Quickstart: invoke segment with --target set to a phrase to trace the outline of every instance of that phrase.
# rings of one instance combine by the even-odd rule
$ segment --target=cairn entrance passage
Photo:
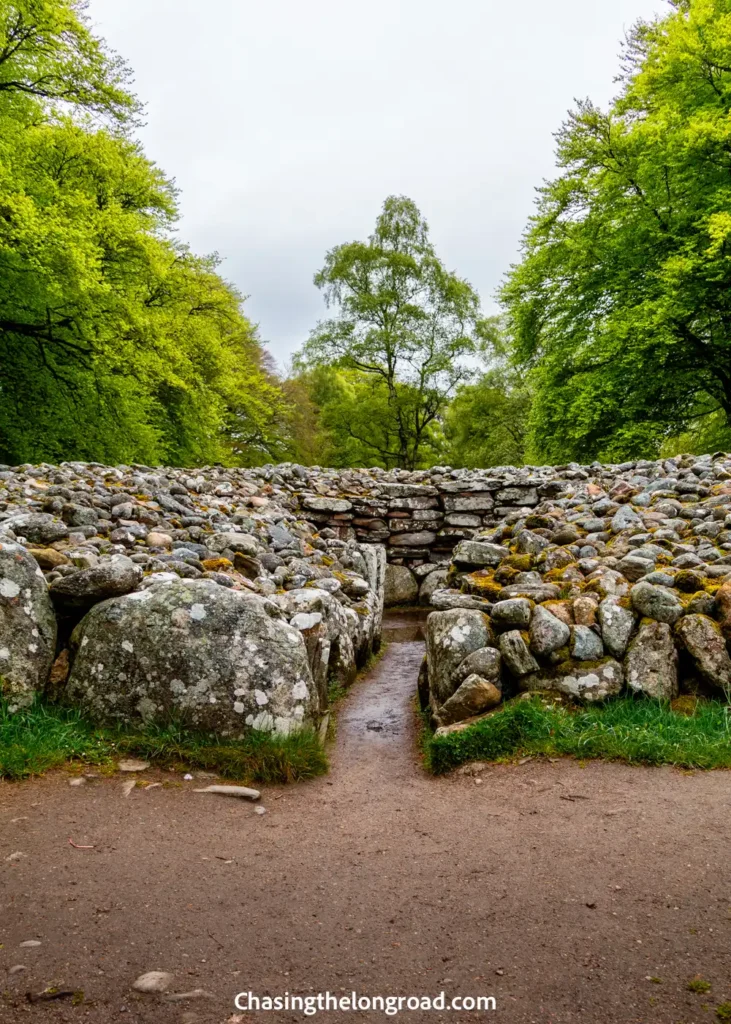
[[[415,723],[414,701],[418,676],[425,649],[425,622],[428,611],[387,613],[383,623],[382,641],[387,647],[368,674],[354,686],[338,716],[335,766],[347,770],[355,762],[363,760],[371,763],[375,774],[386,772],[403,772],[406,763],[412,761]]]

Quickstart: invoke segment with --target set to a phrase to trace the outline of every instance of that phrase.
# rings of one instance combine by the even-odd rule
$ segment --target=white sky
[[[520,237],[532,207],[535,187],[554,170],[553,136],[576,96],[606,103],[614,93],[620,40],[636,19],[667,11],[665,0],[354,0],[91,0],[90,11],[96,30],[133,65],[138,93],[147,105],[147,125],[141,134],[148,153],[182,189],[181,236],[198,252],[218,251],[224,258],[223,274],[250,297],[245,308],[278,362],[283,364],[326,310],[312,279],[328,248],[346,241],[368,237],[385,196],[404,193],[415,201],[430,224],[432,238],[443,261],[478,288],[485,310],[494,309],[494,292],[517,253]]]

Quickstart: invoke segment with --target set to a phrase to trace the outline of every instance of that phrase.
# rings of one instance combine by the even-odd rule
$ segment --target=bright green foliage
[[[731,0],[674,0],[672,14],[656,23],[636,26],[625,48],[621,93],[606,113],[588,101],[580,102],[558,134],[559,177],[541,190],[539,206],[526,237],[523,262],[513,270],[503,290],[519,362],[531,368],[535,396],[530,426],[529,457],[557,462],[576,459],[650,457],[669,438],[689,429],[697,433],[702,418],[714,415],[731,424]]]
[[[398,420],[392,413],[389,391],[382,377],[357,370],[327,365],[317,365],[285,384],[288,394],[290,385],[295,385],[305,400],[297,404],[296,422],[291,431],[293,448],[292,457],[298,462],[338,467],[357,466],[373,466],[388,467],[394,464],[393,454],[399,443]],[[419,452],[420,464],[433,464],[440,454],[442,444],[441,423],[434,419],[422,432]],[[398,381],[396,387],[400,412],[407,414],[410,401],[415,415],[420,401],[418,391]]]
[[[261,347],[241,308],[240,296],[216,273],[217,259],[196,257],[170,236],[177,215],[175,189],[128,135],[139,106],[126,87],[130,72],[89,33],[79,0],[0,0],[0,463],[77,458],[104,461],[192,464],[215,461],[261,461],[277,439],[280,394],[263,366]]]
[[[656,765],[663,764],[710,769],[731,767],[731,722],[726,704],[710,701],[701,703],[691,717],[673,712],[669,705],[645,698],[623,697],[602,705],[572,708],[547,704],[538,696],[528,700],[516,699],[469,728],[440,737],[428,737],[424,744],[430,769],[436,773],[442,773],[470,760],[496,760],[528,755],[571,756],[587,759],[601,758]]]
[[[106,49],[88,30],[85,15],[88,5],[84,0],[3,0],[0,4],[0,91],[3,95],[3,104],[10,103],[35,113],[41,108],[24,102],[27,97],[58,104],[73,112],[86,111],[121,126],[128,126],[140,111],[139,102],[128,90],[132,74],[124,61]]]
[[[480,468],[495,466],[519,466],[524,465],[527,422],[530,408],[530,394],[519,375],[504,368],[495,368],[486,372],[476,383],[462,387],[449,405],[445,418],[444,430],[448,448],[444,457],[448,464],[457,467]]]
[[[388,197],[369,241],[348,243],[332,248],[314,282],[323,290],[328,304],[339,307],[336,317],[320,323],[306,343],[296,363],[300,370],[323,364],[350,372],[341,381],[344,391],[331,429],[351,440],[353,456],[368,464],[414,468],[426,462],[441,416],[456,387],[471,376],[463,358],[472,352],[482,329],[478,297],[469,284],[442,266],[429,240],[427,225],[413,202],[403,197]]]
[[[527,424],[530,410],[531,396],[523,375],[511,367],[507,358],[509,346],[503,323],[497,316],[485,322],[485,341],[479,345],[479,355],[487,370],[473,383],[461,386],[446,412],[444,419],[444,431],[446,442],[445,461],[452,466],[475,468],[524,464]]]
[[[316,465],[327,466],[332,465],[332,448],[331,437],[322,424],[322,411],[316,400],[317,378],[324,374],[329,374],[335,372],[325,367],[317,367],[312,370],[286,379],[281,384],[287,405],[286,422],[286,430],[289,440],[285,458],[298,464],[312,466]]]
[[[664,442],[660,450],[660,456],[665,457],[671,457],[682,453],[700,454],[731,450],[731,430],[726,419],[725,413],[719,409],[692,422],[683,433],[669,438]]]

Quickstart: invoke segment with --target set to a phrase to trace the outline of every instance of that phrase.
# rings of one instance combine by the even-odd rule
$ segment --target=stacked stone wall
[[[427,664],[421,677],[421,695],[442,727],[448,728],[517,694],[543,690],[582,700],[604,699],[628,690],[669,700],[680,694],[725,697],[731,687],[731,456],[721,454],[624,463],[465,470],[437,467],[427,471],[341,470],[287,464],[249,469],[210,467],[195,470],[74,463],[0,468],[0,689],[11,707],[23,707],[41,690],[82,707],[100,720],[178,721],[232,735],[251,727],[284,731],[322,718],[332,683],[346,684],[378,643],[383,605],[418,601],[431,608]]]

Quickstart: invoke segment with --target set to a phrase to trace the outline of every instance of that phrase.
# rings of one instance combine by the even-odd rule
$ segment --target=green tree
[[[405,197],[388,197],[368,242],[351,242],[336,247],[327,254],[324,267],[315,277],[315,284],[322,289],[328,306],[338,307],[336,316],[317,325],[296,361],[299,369],[323,364],[358,373],[348,378],[350,388],[358,391],[357,400],[349,404],[355,416],[339,419],[339,429],[349,435],[361,461],[414,469],[428,460],[434,436],[451,395],[472,373],[464,358],[473,352],[482,327],[478,296],[468,283],[443,267],[428,237],[428,227],[414,203]]]
[[[509,358],[511,346],[504,318],[491,316],[484,324],[484,336],[478,347],[479,358],[485,369],[472,383],[461,386],[446,411],[444,422],[445,447],[444,458],[447,463],[460,467],[477,468],[505,465],[523,465],[525,460],[526,436],[531,403],[531,394],[523,373],[512,366]]]
[[[263,460],[278,440],[278,409],[283,399],[267,369],[254,329],[243,314],[240,296],[219,275],[217,257],[197,257],[171,236],[177,215],[175,189],[130,136],[140,105],[127,88],[129,69],[88,33],[83,4],[72,0],[0,0],[0,461],[82,459],[188,463]]]
[[[117,55],[108,50],[89,30],[85,13],[88,7],[86,0],[3,0],[0,4],[0,92],[5,102],[9,101],[22,107],[24,98],[32,98],[59,105],[75,113],[88,112],[121,128],[128,128],[133,125],[140,110],[139,100],[128,90],[132,76],[128,65]],[[30,110],[35,113],[39,107],[31,105]]]
[[[720,417],[731,424],[731,0],[676,0],[668,17],[636,25],[625,45],[620,95],[605,113],[587,100],[578,104],[558,134],[559,176],[540,190],[538,208],[525,237],[523,261],[511,271],[503,292],[518,362],[530,369],[534,396],[529,433],[529,456],[550,461],[652,455],[672,436],[695,428],[706,417]]]

